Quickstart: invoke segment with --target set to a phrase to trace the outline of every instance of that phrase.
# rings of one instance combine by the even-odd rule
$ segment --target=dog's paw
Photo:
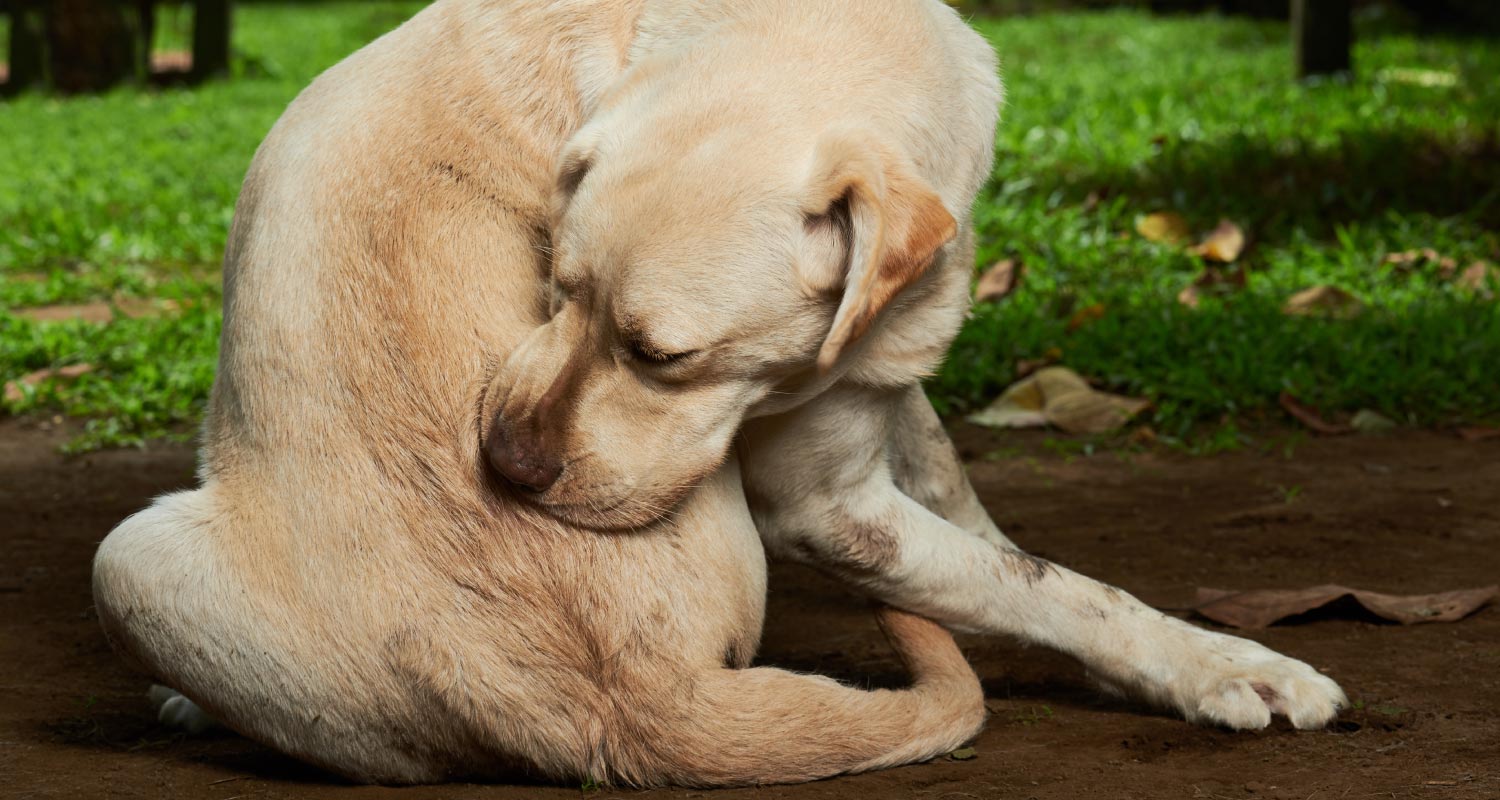
[[[158,720],[163,724],[191,735],[197,735],[218,727],[218,722],[189,699],[176,691],[162,685],[153,685],[148,692],[148,698],[158,710]]]
[[[1195,629],[1193,667],[1172,693],[1179,709],[1189,721],[1241,730],[1261,729],[1269,725],[1274,715],[1285,716],[1298,729],[1317,729],[1328,725],[1347,704],[1345,694],[1337,684],[1305,663],[1282,655],[1250,640]]]

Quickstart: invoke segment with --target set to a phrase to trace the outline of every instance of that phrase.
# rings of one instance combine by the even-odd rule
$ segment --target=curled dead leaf
[[[1288,392],[1282,391],[1278,398],[1279,405],[1290,415],[1311,430],[1324,435],[1340,435],[1352,432],[1353,428],[1347,425],[1332,423],[1325,420],[1316,409],[1303,403]]]
[[[5,401],[15,403],[25,398],[23,386],[35,386],[50,378],[60,381],[71,381],[96,369],[93,365],[84,363],[34,371],[18,379],[6,383],[3,394]]]
[[[1094,391],[1061,397],[1048,404],[1046,411],[1048,421],[1060,429],[1072,433],[1106,433],[1120,428],[1151,405],[1148,400],[1115,395]]]
[[[1137,233],[1149,241],[1175,245],[1185,243],[1191,236],[1191,229],[1183,216],[1175,212],[1159,212],[1138,217],[1135,223]]]
[[[1199,587],[1194,612],[1222,624],[1243,628],[1263,628],[1286,618],[1326,606],[1345,597],[1350,597],[1366,610],[1384,619],[1404,624],[1428,622],[1451,622],[1461,619],[1500,597],[1500,585],[1422,595],[1393,595],[1334,585],[1323,585],[1301,589],[1277,590],[1257,590],[1238,592]]]
[[[1242,230],[1230,220],[1225,219],[1198,244],[1187,251],[1206,259],[1223,263],[1231,263],[1238,259],[1245,247],[1246,237]]]
[[[1024,265],[1016,259],[1004,259],[986,270],[980,278],[976,286],[975,297],[976,302],[991,302],[1000,300],[1014,292],[1019,286],[1024,274]]]
[[[1339,318],[1349,318],[1358,315],[1363,309],[1363,303],[1355,296],[1340,288],[1327,285],[1319,285],[1296,293],[1287,300],[1283,308],[1283,313],[1293,316],[1325,316]]]
[[[1036,373],[1013,384],[995,401],[981,411],[969,417],[970,421],[985,426],[1007,428],[1040,427],[1049,424],[1071,433],[1102,433],[1118,429],[1149,406],[1150,401],[1096,391],[1078,374],[1064,367],[1053,366],[1040,369]]]

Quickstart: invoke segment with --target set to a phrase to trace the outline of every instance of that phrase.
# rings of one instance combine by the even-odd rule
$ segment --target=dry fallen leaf
[[[1102,303],[1095,303],[1078,310],[1071,315],[1067,327],[1068,332],[1075,331],[1087,324],[1101,319],[1106,315],[1107,309],[1106,305]]]
[[[1335,286],[1320,285],[1298,292],[1288,299],[1283,308],[1285,314],[1295,316],[1326,316],[1344,318],[1356,316],[1363,310],[1363,303],[1355,296]]]
[[[1457,278],[1454,284],[1487,298],[1492,296],[1490,285],[1500,283],[1500,272],[1483,261],[1479,261],[1466,268]]]
[[[1238,592],[1199,587],[1194,612],[1222,624],[1243,628],[1263,628],[1283,619],[1322,607],[1347,596],[1372,613],[1384,619],[1404,624],[1427,622],[1452,622],[1467,616],[1500,596],[1500,585],[1422,595],[1394,595],[1354,589],[1338,585],[1323,585],[1302,589],[1276,590],[1257,590]]]
[[[1016,259],[1004,259],[991,267],[983,273],[976,286],[975,297],[976,302],[989,302],[1001,300],[1016,290],[1019,286],[1024,273],[1024,265]]]
[[[44,369],[35,371],[13,381],[7,382],[4,388],[3,396],[6,402],[17,402],[25,398],[23,386],[35,386],[48,379],[66,380],[70,381],[95,370],[92,364],[75,364],[53,369]]]
[[[1053,369],[1063,369],[1053,367],[1040,370],[1035,374],[1014,383],[987,407],[969,417],[969,421],[984,426],[1000,428],[1019,428],[1044,427],[1048,421],[1044,410],[1046,403],[1046,389],[1042,379],[1053,380],[1049,375]],[[1068,391],[1070,387],[1058,383],[1053,391]]]
[[[1224,263],[1230,263],[1236,260],[1244,250],[1246,238],[1242,230],[1232,221],[1225,219],[1198,245],[1189,249],[1190,253],[1207,259]]]
[[[1349,426],[1328,422],[1321,416],[1317,410],[1303,403],[1288,392],[1284,391],[1278,396],[1278,402],[1284,410],[1308,428],[1318,433],[1328,435],[1338,435],[1350,433],[1354,429]]]
[[[1016,428],[1052,425],[1069,433],[1102,433],[1118,429],[1149,406],[1149,401],[1096,391],[1083,378],[1067,368],[1054,366],[1041,369],[1033,375],[1013,384],[992,404],[969,418],[974,423],[991,427]]]
[[[1179,292],[1176,298],[1178,303],[1187,307],[1195,309],[1199,307],[1201,302],[1201,292],[1196,283],[1189,285]]]
[[[1141,236],[1149,241],[1168,244],[1180,244],[1191,238],[1191,231],[1185,218],[1175,212],[1160,212],[1138,217],[1135,224],[1136,230]]]
[[[1428,247],[1389,254],[1384,258],[1385,263],[1395,266],[1405,272],[1414,269],[1425,263],[1432,264],[1436,266],[1440,275],[1445,278],[1451,277],[1457,268],[1457,262],[1451,257],[1442,256],[1432,248]]]

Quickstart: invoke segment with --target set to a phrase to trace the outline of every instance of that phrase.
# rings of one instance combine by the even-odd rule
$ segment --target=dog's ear
[[[585,128],[577,133],[565,145],[560,155],[552,207],[554,228],[560,223],[579,186],[592,167],[600,134],[597,129]]]
[[[936,259],[937,251],[955,237],[958,225],[937,194],[900,159],[867,136],[853,133],[828,136],[817,147],[804,213],[809,228],[847,226],[847,250],[844,262],[832,267],[842,272],[824,285],[842,289],[842,296],[833,323],[819,351],[818,366],[823,373],[830,369],[845,348],[865,333],[883,308],[927,271]]]

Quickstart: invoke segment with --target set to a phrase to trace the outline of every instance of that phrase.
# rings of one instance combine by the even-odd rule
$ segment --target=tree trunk
[[[82,92],[103,90],[134,77],[140,55],[133,27],[125,8],[112,0],[53,0],[46,14],[47,59],[54,89],[65,92]]]
[[[1352,0],[1294,0],[1292,10],[1292,28],[1298,76],[1302,78],[1317,75],[1351,72],[1352,24]]]
[[[193,35],[193,77],[198,80],[227,74],[229,65],[231,20],[229,0],[195,0]]]
[[[7,93],[15,93],[40,84],[44,77],[44,30],[41,13],[21,0],[13,0],[9,8],[10,28],[8,78],[4,88]]]

